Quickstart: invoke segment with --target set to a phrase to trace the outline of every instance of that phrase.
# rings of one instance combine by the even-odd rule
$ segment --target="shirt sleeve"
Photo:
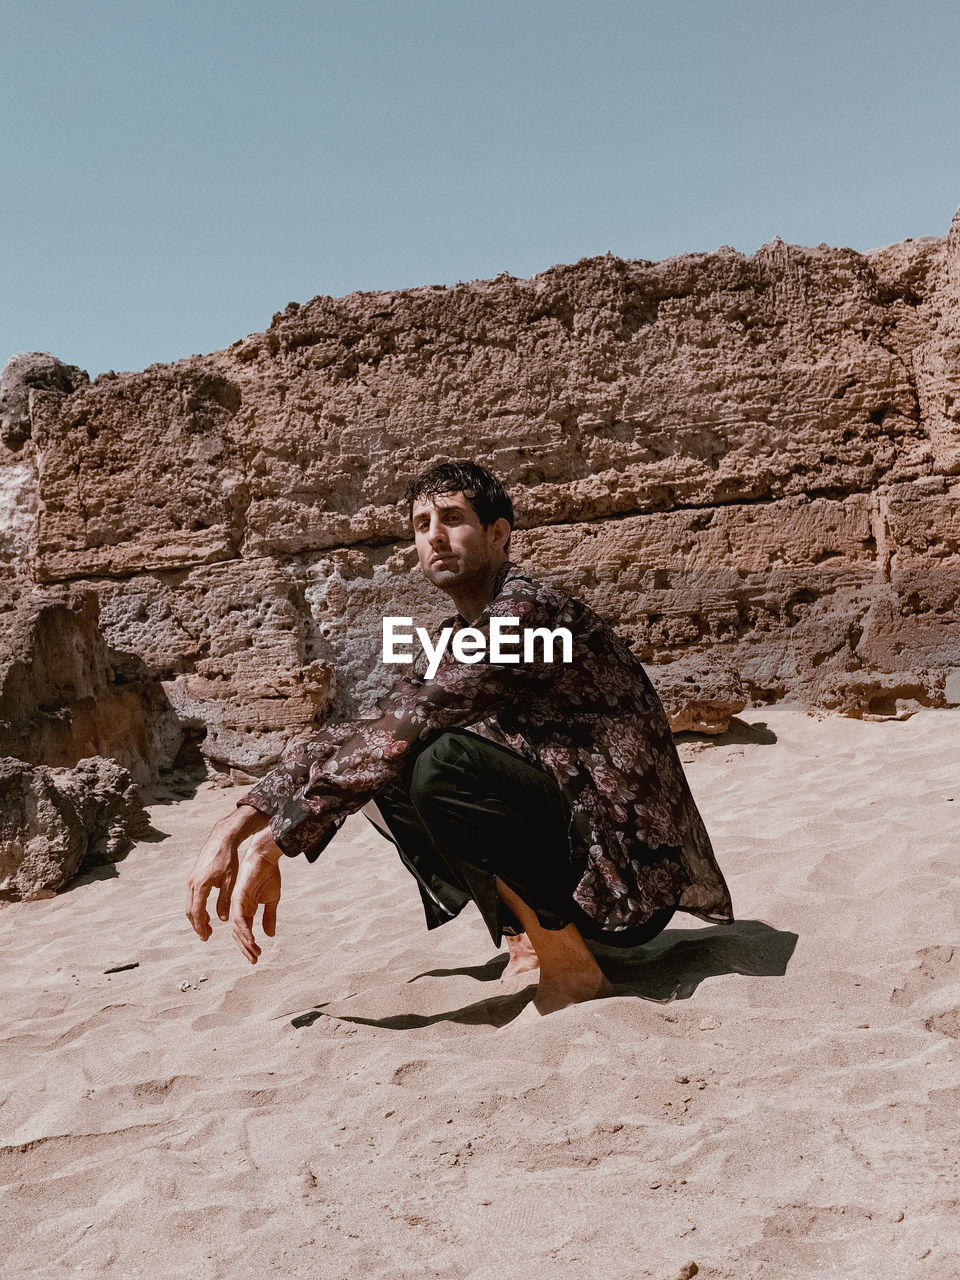
[[[553,665],[545,661],[545,645],[536,645],[530,662],[523,659],[522,629],[553,626],[556,608],[538,597],[530,580],[512,579],[473,624],[486,640],[481,662],[463,663],[452,656],[449,643],[432,681],[413,674],[402,676],[378,705],[379,717],[330,726],[310,741],[292,747],[280,765],[237,803],[250,805],[270,817],[270,827],[278,846],[288,855],[304,854],[310,862],[315,860],[348,815],[362,807],[400,773],[408,759],[440,731],[469,725],[530,696],[553,675]],[[490,620],[494,617],[518,618],[520,643],[512,649],[519,662],[490,661]]]

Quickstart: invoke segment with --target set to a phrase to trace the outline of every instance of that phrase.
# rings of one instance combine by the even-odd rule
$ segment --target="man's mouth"
[[[445,560],[454,559],[455,557],[449,553],[437,554],[433,556],[431,563],[434,564],[439,563]]]

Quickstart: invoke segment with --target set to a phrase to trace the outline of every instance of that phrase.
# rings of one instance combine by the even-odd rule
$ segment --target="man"
[[[451,596],[459,615],[445,624],[455,634],[469,627],[482,642],[503,626],[497,619],[517,619],[524,629],[567,629],[573,639],[569,662],[551,662],[545,646],[511,658],[485,651],[462,659],[447,647],[430,680],[415,668],[398,679],[372,718],[332,725],[287,753],[282,764],[239,801],[235,814],[217,824],[193,867],[187,915],[202,940],[211,934],[205,903],[212,888],[219,887],[218,916],[231,921],[234,938],[252,964],[261,954],[252,930],[256,909],[262,904],[264,934],[275,935],[281,854],[318,856],[347,815],[375,800],[382,833],[394,840],[404,863],[417,880],[429,928],[438,927],[473,900],[497,945],[506,932],[512,973],[539,966],[541,976],[529,1014],[538,1016],[611,991],[585,939],[632,946],[657,934],[678,908],[718,923],[733,920],[729,894],[683,773],[663,709],[642,666],[614,630],[582,603],[534,579],[507,558],[514,510],[499,481],[473,462],[435,466],[415,480],[408,493],[420,567],[429,581]],[[239,867],[237,849],[249,840]]]

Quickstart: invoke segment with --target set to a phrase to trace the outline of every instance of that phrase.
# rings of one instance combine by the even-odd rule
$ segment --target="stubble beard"
[[[426,566],[421,566],[423,574],[431,584],[448,594],[483,586],[487,580],[492,562],[491,558],[470,556],[464,561],[459,557],[437,564],[431,564],[429,560]]]

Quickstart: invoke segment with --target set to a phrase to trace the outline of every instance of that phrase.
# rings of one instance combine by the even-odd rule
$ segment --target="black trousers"
[[[660,933],[675,913],[672,908],[661,910],[638,929],[608,933],[598,928],[572,898],[583,870],[571,858],[568,836],[569,807],[553,777],[510,750],[462,729],[441,733],[408,762],[400,776],[375,797],[381,821],[369,817],[378,830],[396,845],[402,861],[418,882],[428,928],[435,928],[456,916],[470,900],[475,902],[496,946],[500,945],[502,933],[520,933],[523,927],[496,892],[497,878],[533,909],[544,929],[557,930],[574,923],[585,937],[615,946],[637,946]]]

